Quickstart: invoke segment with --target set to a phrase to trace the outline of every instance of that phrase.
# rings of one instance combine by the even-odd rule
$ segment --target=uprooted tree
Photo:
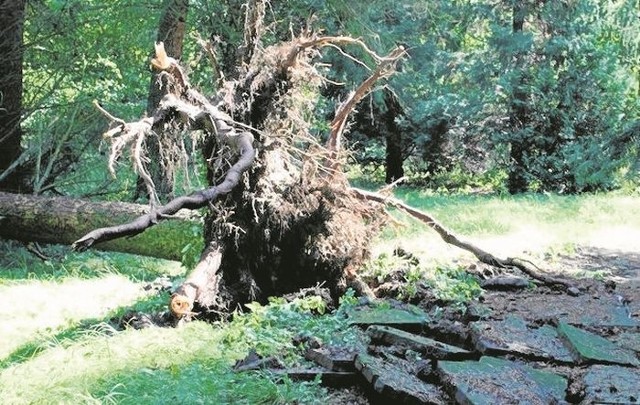
[[[225,311],[243,303],[286,293],[323,282],[337,298],[349,285],[366,294],[368,288],[358,280],[356,270],[368,256],[370,241],[384,220],[383,205],[392,204],[431,226],[448,242],[473,252],[481,261],[500,266],[512,265],[525,267],[512,260],[501,260],[457,238],[428,215],[382,195],[351,188],[342,170],[343,155],[341,140],[350,112],[379,82],[395,72],[396,65],[406,52],[401,48],[394,49],[385,57],[378,56],[359,40],[346,37],[321,36],[305,30],[289,42],[263,48],[259,46],[264,9],[259,1],[248,7],[244,43],[237,54],[238,62],[233,75],[228,78],[221,77],[219,92],[209,99],[191,86],[184,68],[166,53],[162,44],[157,44],[152,64],[165,95],[150,116],[128,123],[95,104],[112,123],[104,138],[111,143],[110,170],[127,150],[140,178],[144,180],[151,202],[149,212],[127,223],[93,230],[73,243],[79,251],[106,241],[138,234],[185,209],[207,209],[204,232],[206,243],[200,262],[171,298],[170,307],[175,316]],[[322,142],[310,132],[309,116],[314,107],[313,95],[325,80],[316,66],[322,47],[338,47],[346,55],[345,47],[360,46],[375,63],[368,78],[337,106],[326,141]],[[183,150],[185,135],[198,140],[207,163],[209,188],[176,198],[161,206],[155,197],[155,186],[148,170],[145,143],[154,136],[162,151]]]
[[[129,150],[138,173],[145,182],[150,196],[154,196],[155,188],[146,167],[144,146],[145,138],[155,135],[164,149],[176,148],[182,141],[180,137],[189,132],[200,133],[211,187],[185,196],[178,197],[161,206],[152,198],[150,212],[126,224],[94,230],[73,243],[76,249],[88,248],[96,243],[137,234],[184,209],[209,208],[205,229],[206,246],[201,261],[172,298],[171,307],[177,316],[192,312],[194,303],[209,310],[221,310],[237,304],[288,292],[325,281],[336,295],[350,283],[357,283],[354,271],[367,256],[369,241],[381,216],[374,207],[351,192],[341,168],[340,140],[349,112],[373,87],[378,80],[391,74],[405,51],[396,48],[386,57],[380,57],[369,51],[378,63],[373,72],[337,109],[325,147],[311,135],[305,117],[313,106],[303,93],[321,85],[323,80],[312,62],[321,47],[347,45],[365,46],[360,41],[344,37],[328,37],[303,33],[292,41],[260,50],[249,48],[251,43],[245,43],[245,53],[252,54],[235,79],[226,81],[212,102],[191,87],[184,70],[177,61],[165,54],[162,44],[156,44],[156,56],[151,62],[166,93],[152,116],[127,124],[96,105],[112,121],[112,128],[104,134],[111,143],[111,168],[125,150]]]

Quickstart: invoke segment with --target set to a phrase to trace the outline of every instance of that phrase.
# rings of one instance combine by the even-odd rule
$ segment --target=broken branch
[[[387,57],[381,59],[381,62],[370,77],[360,84],[356,90],[350,94],[348,98],[339,107],[331,124],[331,131],[326,146],[329,152],[329,161],[328,167],[334,170],[338,170],[340,165],[337,160],[341,147],[342,137],[346,124],[347,119],[349,115],[359,101],[372,91],[373,86],[377,81],[390,75],[395,71],[395,65],[406,52],[403,47],[399,47],[391,51]]]
[[[568,282],[544,275],[532,267],[530,263],[524,260],[516,258],[511,258],[501,259],[467,241],[461,239],[430,215],[422,211],[412,207],[397,199],[377,193],[355,188],[351,188],[352,192],[359,198],[395,207],[399,209],[422,222],[437,232],[440,237],[447,243],[472,253],[475,257],[483,263],[500,268],[514,267],[525,273],[533,278],[551,286],[558,286],[566,289],[571,286]]]
[[[217,289],[219,285],[219,277],[217,274],[221,264],[223,253],[223,248],[217,243],[211,242],[205,249],[198,264],[181,286],[176,289],[175,293],[171,295],[169,307],[173,315],[177,318],[194,315],[193,310],[195,300],[203,304],[201,296],[205,294],[203,290],[205,285],[212,289]],[[217,291],[211,291],[206,295],[217,296]],[[210,282],[215,279],[217,282]]]

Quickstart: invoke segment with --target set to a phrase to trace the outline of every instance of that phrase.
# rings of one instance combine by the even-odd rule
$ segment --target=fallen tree
[[[144,180],[150,195],[154,195],[154,185],[147,171],[144,140],[153,134],[163,137],[161,142],[180,142],[176,134],[201,132],[211,187],[170,201],[164,205],[155,205],[146,213],[130,221],[91,231],[74,242],[73,247],[80,250],[108,241],[140,234],[181,209],[210,208],[205,224],[206,248],[200,263],[172,298],[171,307],[177,316],[204,310],[211,312],[228,309],[243,303],[293,291],[324,282],[337,298],[349,284],[364,292],[367,288],[357,280],[355,271],[368,255],[370,241],[382,219],[381,210],[354,197],[340,168],[343,157],[340,140],[349,113],[377,82],[391,74],[404,52],[401,48],[392,50],[388,56],[381,57],[370,51],[361,41],[345,37],[320,36],[305,31],[289,42],[257,50],[255,46],[257,21],[262,18],[259,2],[250,2],[247,17],[248,34],[241,55],[248,63],[240,65],[235,79],[226,81],[212,102],[190,86],[186,73],[179,63],[165,53],[162,44],[158,44],[152,64],[166,94],[150,117],[127,123],[97,106],[113,124],[104,136],[111,144],[110,167],[128,150],[139,176]],[[359,46],[376,62],[371,75],[337,109],[325,148],[310,133],[310,126],[304,117],[314,106],[313,100],[302,94],[317,90],[324,80],[315,68],[313,60],[325,46]]]
[[[109,226],[114,223],[127,223],[149,211],[149,207],[144,205],[118,202],[94,202],[86,200],[57,197],[47,197],[23,194],[0,193],[0,238],[17,240],[25,242],[37,242],[59,244],[70,244],[93,229]],[[183,248],[194,243],[194,228],[201,227],[201,219],[188,211],[184,211],[146,233],[130,238],[115,239],[98,245],[97,249],[142,255],[172,260],[181,260]]]
[[[358,103],[382,80],[394,73],[396,65],[406,52],[398,47],[382,58],[370,50],[361,41],[346,37],[321,36],[305,30],[290,41],[266,47],[259,46],[265,1],[253,0],[247,4],[244,43],[238,50],[236,66],[228,76],[220,78],[221,87],[213,98],[206,97],[191,86],[184,69],[157,44],[152,64],[165,95],[151,115],[131,123],[115,117],[96,104],[112,124],[104,137],[111,143],[110,168],[127,151],[150,196],[155,196],[155,186],[148,172],[145,139],[156,135],[164,149],[180,150],[185,133],[199,140],[207,168],[208,188],[158,205],[153,197],[150,210],[134,219],[95,229],[75,241],[73,247],[82,250],[109,241],[141,234],[183,209],[209,208],[204,225],[205,247],[200,262],[171,298],[170,309],[178,317],[197,313],[216,316],[246,302],[284,294],[321,283],[327,286],[335,299],[350,285],[366,295],[367,287],[358,279],[356,271],[369,256],[370,242],[385,220],[384,207],[390,202],[383,197],[351,188],[342,169],[344,155],[341,144],[348,117]],[[337,48],[346,55],[345,47],[358,47],[375,63],[369,76],[337,107],[326,142],[320,143],[309,122],[317,101],[318,90],[325,80],[314,64],[326,46]],[[499,260],[456,237],[440,226],[431,226],[448,242],[475,253],[479,259],[503,267],[514,263]],[[401,206],[408,213],[432,225],[438,223],[424,213]],[[215,52],[208,54],[215,61]]]

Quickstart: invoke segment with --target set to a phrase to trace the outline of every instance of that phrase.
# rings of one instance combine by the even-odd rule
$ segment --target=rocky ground
[[[511,282],[506,285],[489,283],[479,300],[473,302],[463,311],[446,308],[425,290],[414,306],[388,299],[383,306],[363,300],[350,314],[350,323],[363,331],[365,344],[359,347],[333,347],[310,343],[306,356],[318,366],[303,370],[285,370],[292,378],[309,379],[321,374],[324,384],[332,388],[335,403],[349,403],[516,404],[583,403],[632,404],[640,402],[640,254],[611,249],[579,247],[573,253],[556,256],[551,264],[560,273],[591,275],[587,278],[570,279],[574,287],[567,291],[547,286],[527,287],[527,283]],[[518,274],[497,274],[489,269],[475,269],[490,279],[496,277],[524,277]]]

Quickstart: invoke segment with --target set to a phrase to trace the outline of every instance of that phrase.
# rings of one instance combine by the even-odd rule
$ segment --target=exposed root
[[[340,165],[337,160],[341,147],[342,142],[341,138],[345,128],[348,117],[358,103],[368,94],[372,91],[373,87],[379,80],[387,77],[395,72],[395,66],[400,59],[407,53],[404,48],[400,46],[389,53],[387,57],[381,59],[380,63],[370,77],[361,83],[355,91],[351,93],[345,101],[340,105],[330,126],[331,130],[326,146],[329,152],[329,162],[328,166],[335,171],[339,170]]]
[[[175,317],[190,317],[201,308],[208,311],[284,294],[325,281],[334,298],[339,297],[349,285],[364,295],[374,295],[352,270],[368,258],[370,240],[380,220],[379,207],[352,197],[338,163],[341,139],[349,115],[366,94],[373,90],[377,81],[391,75],[405,51],[399,47],[385,57],[376,56],[361,40],[344,37],[318,36],[308,31],[286,43],[263,48],[259,46],[262,24],[264,0],[249,2],[245,33],[246,46],[236,54],[241,62],[222,85],[214,103],[190,87],[185,71],[158,43],[152,65],[167,93],[150,117],[129,124],[100,109],[114,125],[105,135],[111,143],[111,166],[128,149],[138,170],[150,189],[154,186],[145,170],[146,158],[143,146],[146,137],[158,135],[162,152],[163,144],[182,146],[182,134],[203,131],[205,140],[204,156],[207,160],[209,182],[218,185],[186,196],[176,198],[127,224],[94,230],[74,243],[75,249],[85,249],[98,242],[137,234],[181,209],[210,208],[205,225],[205,240],[217,242],[205,251],[198,266],[171,298],[170,308]],[[359,45],[376,63],[371,75],[337,109],[328,145],[321,145],[313,134],[312,128],[317,99],[309,94],[317,94],[324,81],[314,62],[323,46]],[[250,128],[251,132],[240,132],[239,127]]]
[[[501,259],[467,241],[461,239],[456,235],[441,224],[429,214],[408,205],[398,199],[381,194],[355,188],[351,188],[352,192],[360,198],[370,201],[392,206],[400,209],[414,218],[419,220],[437,232],[440,237],[447,243],[472,253],[475,257],[483,263],[500,268],[516,268],[533,278],[549,286],[562,288],[566,290],[572,285],[568,282],[542,274],[531,262],[517,258],[511,258]]]
[[[141,216],[126,224],[93,230],[73,243],[72,247],[76,250],[84,250],[97,243],[127,236],[132,236],[140,233],[161,221],[169,218],[181,209],[195,209],[204,207],[221,196],[228,194],[240,181],[242,174],[252,166],[255,156],[255,151],[252,145],[252,136],[248,133],[242,133],[232,138],[240,150],[241,154],[237,161],[228,171],[223,182],[215,186],[188,195],[175,198],[163,206],[152,209],[149,213]]]

